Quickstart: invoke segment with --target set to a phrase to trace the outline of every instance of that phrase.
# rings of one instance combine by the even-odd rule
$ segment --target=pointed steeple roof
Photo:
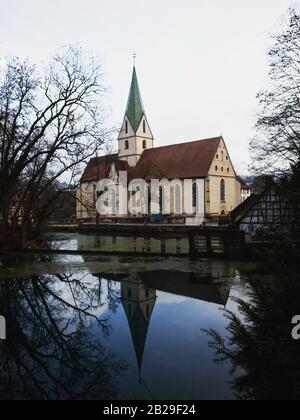
[[[131,319],[128,319],[130,329],[135,350],[137,361],[139,372],[141,373],[143,357],[144,353],[145,345],[148,333],[149,324],[149,320],[146,319],[140,307],[141,306],[137,306],[135,311]]]
[[[144,351],[148,333],[150,322],[156,299],[156,291],[153,289],[148,289],[140,278],[135,278],[132,275],[127,281],[123,280],[121,283],[121,299],[126,315],[133,343],[140,375],[141,373]],[[130,290],[130,297],[128,297],[128,290]]]
[[[145,113],[140,93],[135,66],[134,65],[131,84],[129,96],[125,115],[128,119],[131,125],[134,132],[136,132]]]

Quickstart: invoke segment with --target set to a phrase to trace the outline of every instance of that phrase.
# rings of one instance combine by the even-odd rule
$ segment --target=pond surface
[[[214,329],[224,336],[228,321],[224,316],[224,308],[238,312],[232,297],[246,297],[247,273],[253,269],[252,264],[219,260],[199,259],[194,260],[187,257],[153,257],[149,252],[149,257],[48,255],[44,256],[17,256],[1,260],[0,265],[0,314],[5,316],[7,324],[7,340],[0,342],[0,397],[7,399],[49,399],[172,399],[191,400],[214,399],[234,399],[228,365],[215,363],[215,352],[208,346],[209,338],[202,329]],[[78,249],[78,237],[65,235],[56,237],[56,244],[66,249]]]
[[[65,250],[97,251],[122,252],[137,253],[182,255],[189,255],[189,241],[188,237],[180,236],[176,237],[172,236],[166,237],[160,237],[126,236],[116,235],[110,236],[106,234],[102,235],[86,234],[72,234],[56,233],[48,235],[47,241],[48,245],[50,244],[51,248]]]

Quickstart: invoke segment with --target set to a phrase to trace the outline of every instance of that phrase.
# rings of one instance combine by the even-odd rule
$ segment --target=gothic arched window
[[[147,187],[148,189],[148,212],[151,213],[151,204],[152,200],[151,191],[151,187],[149,183]]]
[[[225,183],[224,179],[221,180],[220,189],[220,194],[221,202],[225,202],[226,200],[226,190]]]
[[[160,187],[159,190],[159,205],[160,213],[164,212],[163,211],[164,197],[164,192],[163,187]]]
[[[144,119],[143,122],[143,133],[146,133],[146,123]]]
[[[147,149],[147,144],[146,140],[143,140],[143,149]]]
[[[129,148],[129,142],[127,139],[125,142],[125,150],[128,150]]]
[[[126,119],[125,124],[125,133],[128,134],[128,122]]]
[[[195,182],[193,183],[192,198],[192,205],[194,209],[197,207],[197,183]]]

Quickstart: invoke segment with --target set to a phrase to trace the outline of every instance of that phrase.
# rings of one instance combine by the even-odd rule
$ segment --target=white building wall
[[[153,136],[149,125],[147,120],[145,116],[144,116],[141,121],[136,134],[133,130],[129,121],[127,117],[124,119],[118,140],[119,146],[119,151],[118,151],[120,159],[128,161],[129,166],[134,167],[137,163],[144,150],[148,149],[153,148]],[[126,123],[127,121],[128,131],[126,135]],[[128,148],[126,148],[126,142],[128,142]],[[144,149],[144,143],[145,141],[146,148]],[[144,123],[145,125],[145,133],[144,130]]]

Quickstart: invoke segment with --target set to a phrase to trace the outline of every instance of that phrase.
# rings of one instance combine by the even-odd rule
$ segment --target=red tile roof
[[[155,178],[159,178],[176,179],[206,177],[214,159],[221,141],[223,137],[219,137],[209,139],[174,145],[145,150],[140,159],[132,175],[135,178],[140,178],[148,180]]]
[[[111,166],[114,162],[117,172],[122,171],[129,171],[129,167],[127,162],[123,161],[118,158],[118,154],[113,154],[111,155],[102,156],[100,157],[91,159],[86,168],[81,178],[80,182],[89,182],[96,181],[100,179],[107,178],[109,175],[111,168]]]
[[[197,178],[206,177],[208,173],[219,147],[222,137],[214,138],[167,146],[145,150],[135,168],[129,167],[128,163],[119,159],[117,154],[109,155],[91,159],[81,179],[81,182],[88,182],[95,181],[108,177],[113,162],[117,171],[127,171],[130,179],[134,179],[141,178],[146,180],[150,180],[156,178],[160,179],[165,178],[170,179]]]

